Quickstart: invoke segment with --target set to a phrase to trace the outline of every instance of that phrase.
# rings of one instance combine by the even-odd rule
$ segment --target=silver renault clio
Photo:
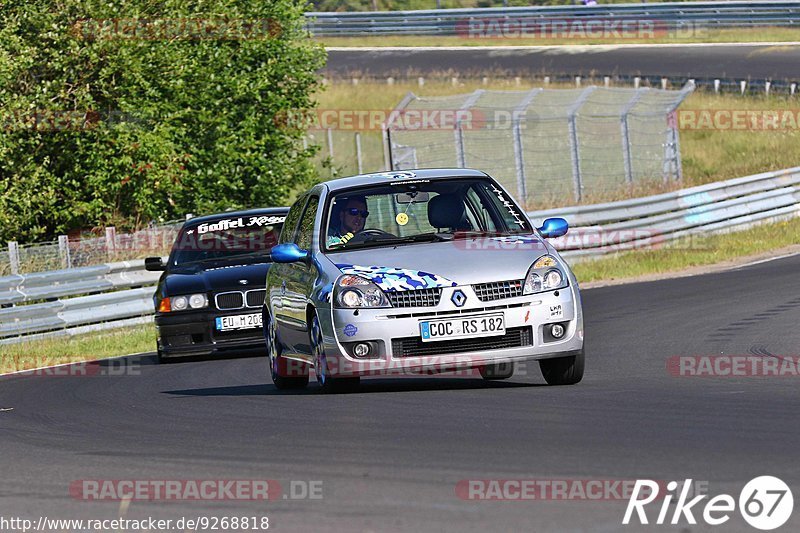
[[[267,276],[263,321],[273,383],[280,389],[306,387],[312,367],[323,392],[353,389],[363,376],[437,373],[476,368],[484,379],[505,379],[512,376],[515,362],[538,360],[544,379],[551,385],[575,384],[582,379],[584,365],[582,309],[578,284],[567,264],[545,239],[566,234],[568,227],[563,218],[546,219],[541,228],[534,228],[525,213],[501,185],[483,172],[467,169],[427,169],[362,175],[320,183],[299,197],[289,211],[277,245],[271,251],[273,265]]]

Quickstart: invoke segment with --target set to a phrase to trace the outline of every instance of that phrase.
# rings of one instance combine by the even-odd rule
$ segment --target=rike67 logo
[[[655,523],[660,525],[667,524],[677,525],[683,521],[692,525],[697,524],[694,512],[703,518],[706,524],[713,526],[725,524],[737,508],[737,502],[732,495],[722,494],[712,497],[702,505],[703,500],[709,497],[705,493],[689,499],[692,480],[687,478],[681,487],[677,481],[670,481],[666,486],[666,495],[660,493],[658,482],[650,480],[637,480],[627,506],[622,524],[627,525],[636,520],[641,524],[649,524],[653,513],[648,517],[645,507],[658,499],[663,498]],[[790,488],[781,479],[771,476],[760,476],[749,481],[740,492],[738,499],[738,511],[749,525],[760,530],[773,530],[785,524],[791,516],[793,509],[793,497]],[[674,509],[669,509],[675,496]]]

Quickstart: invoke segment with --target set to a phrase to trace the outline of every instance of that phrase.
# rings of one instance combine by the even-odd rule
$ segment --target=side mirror
[[[565,235],[568,231],[569,227],[567,221],[562,218],[549,218],[543,221],[543,225],[537,230],[546,238],[556,238]]]
[[[273,247],[270,254],[273,262],[278,263],[290,263],[307,260],[309,257],[309,252],[301,249],[294,243],[285,243]]]
[[[163,261],[161,257],[147,257],[145,260],[145,270],[150,271],[166,271],[166,266]]]

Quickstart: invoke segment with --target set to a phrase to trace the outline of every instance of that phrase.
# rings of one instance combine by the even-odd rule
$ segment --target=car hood
[[[166,277],[165,282],[166,294],[173,295],[200,292],[227,290],[247,290],[264,287],[266,275],[270,265],[268,262],[243,265],[195,265],[188,267],[181,267],[171,270]]]
[[[390,247],[372,248],[332,254],[327,257],[344,273],[358,274],[368,278],[384,290],[395,291],[474,284],[486,282],[524,279],[533,261],[552,250],[536,235],[502,237],[480,237],[454,240],[449,242],[419,243]]]

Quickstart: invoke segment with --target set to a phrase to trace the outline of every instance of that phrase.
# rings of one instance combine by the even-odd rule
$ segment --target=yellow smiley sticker
[[[398,225],[404,226],[405,225],[409,222],[409,218],[407,214],[405,213],[398,213],[396,217],[396,221]]]

